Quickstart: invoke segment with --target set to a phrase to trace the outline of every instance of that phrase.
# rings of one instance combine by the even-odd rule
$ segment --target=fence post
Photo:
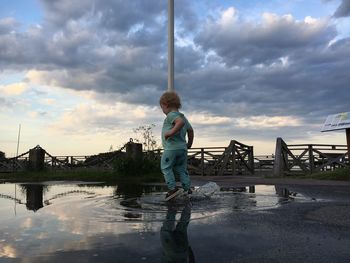
[[[232,175],[235,176],[236,174],[236,144],[235,142],[237,141],[233,141],[232,150]]]
[[[308,145],[309,157],[310,173],[313,173],[315,167],[314,162],[313,147],[312,145]]]
[[[141,160],[142,158],[143,153],[142,148],[142,144],[138,143],[135,143],[131,141],[127,143],[126,148],[126,155],[130,158],[134,160]]]
[[[201,175],[204,176],[204,148],[201,148]]]
[[[37,146],[34,148],[29,150],[29,170],[34,171],[39,171],[43,170],[44,166],[45,150],[40,147],[41,146]]]
[[[347,128],[346,131],[347,145],[348,161],[348,165],[350,165],[350,128]]]
[[[251,174],[254,174],[255,173],[254,162],[254,157],[253,146],[249,146],[248,162],[251,169]]]
[[[281,176],[283,168],[282,148],[282,138],[278,137],[276,141],[275,156],[274,164],[273,169],[273,176]]]

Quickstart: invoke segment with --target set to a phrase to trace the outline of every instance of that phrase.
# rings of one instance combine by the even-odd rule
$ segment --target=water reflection
[[[146,187],[140,184],[134,184],[123,182],[120,183],[117,183],[119,184],[115,186],[115,196],[118,197],[122,197],[123,199],[127,199],[136,197],[140,197],[144,192]]]
[[[220,215],[235,214],[246,211],[276,208],[290,201],[299,201],[302,195],[298,194],[296,199],[295,193],[290,190],[278,187],[261,185],[243,187],[239,186],[223,188],[210,198],[203,196],[192,196],[192,207],[187,199],[179,199],[171,205],[164,201],[166,188],[161,185],[143,185],[121,183],[117,185],[66,184],[32,184],[18,184],[16,189],[16,184],[0,184],[0,257],[12,257],[21,258],[45,254],[53,254],[59,251],[93,250],[101,247],[122,248],[131,246],[139,250],[148,246],[157,246],[156,256],[159,261],[161,248],[163,261],[170,261],[174,258],[186,258],[190,262],[194,262],[194,256],[188,241],[187,230],[190,220],[193,227],[211,222],[214,218]]]
[[[119,182],[115,187],[115,194],[114,192],[115,197],[125,199],[136,198],[152,193],[159,193],[167,191],[167,187],[164,185],[146,185],[127,182]]]
[[[171,262],[178,263],[187,262],[194,263],[195,259],[193,251],[190,245],[189,245],[187,229],[190,221],[191,215],[191,208],[192,204],[189,200],[182,209],[180,218],[178,222],[176,220],[176,215],[178,211],[178,207],[173,204],[169,204],[165,220],[163,222],[160,232],[160,236],[162,248],[162,253],[161,262]]]
[[[22,191],[24,191],[26,194],[26,206],[28,210],[31,210],[35,212],[44,206],[43,203],[43,199],[44,185],[38,184],[24,184],[26,185],[21,185]]]
[[[276,194],[281,197],[288,198],[293,198],[293,197],[297,196],[297,193],[287,188],[278,186],[275,186]]]

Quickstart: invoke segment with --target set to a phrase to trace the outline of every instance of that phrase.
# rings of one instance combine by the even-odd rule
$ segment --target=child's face
[[[167,104],[163,102],[162,103],[161,101],[160,106],[164,114],[167,115],[170,111],[170,110]]]

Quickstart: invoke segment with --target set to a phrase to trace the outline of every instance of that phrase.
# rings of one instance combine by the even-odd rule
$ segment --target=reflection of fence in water
[[[10,195],[4,194],[0,194],[0,198],[7,199],[14,201],[17,203],[21,204],[23,203],[22,200],[16,197],[14,197]]]
[[[72,190],[56,194],[44,200],[44,193],[47,186],[39,184],[26,184],[24,185],[20,185],[25,196],[26,201],[24,201],[16,196],[16,192],[13,196],[9,194],[0,194],[0,198],[12,200],[16,203],[26,205],[27,209],[30,210],[37,211],[45,205],[50,205],[52,200],[61,198],[73,195],[85,195],[92,196],[97,194],[93,191],[79,190]]]

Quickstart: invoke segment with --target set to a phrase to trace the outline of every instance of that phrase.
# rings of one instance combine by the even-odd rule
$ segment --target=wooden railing
[[[188,150],[188,170],[191,175],[201,175],[203,176],[216,175],[220,176],[225,175],[239,175],[254,174],[254,168],[253,147],[246,145],[234,140],[233,139],[227,147],[212,147],[192,148]],[[151,153],[160,156],[163,150],[156,150]]]
[[[59,170],[68,170],[68,169],[84,167],[91,168],[112,169],[112,162],[124,153],[120,151],[117,151],[88,156],[54,156],[50,154],[44,150],[44,167],[48,169]],[[11,158],[7,158],[0,160],[0,172],[14,172],[23,171],[27,169],[29,164],[29,151],[15,157]]]
[[[287,145],[282,138],[277,138],[276,145],[276,150],[274,155],[267,155],[253,156],[253,146],[246,145],[234,140],[233,139],[227,147],[209,147],[193,148],[188,150],[188,169],[191,175],[213,176],[232,175],[251,175],[256,173],[273,175],[278,176],[290,173],[300,173],[307,174],[327,170],[333,170],[340,167],[344,167],[349,165],[347,145],[307,144],[303,144]],[[45,151],[45,158],[44,164],[46,168],[63,170],[82,167],[108,169],[112,169],[112,162],[126,153],[120,150],[91,156],[53,156]],[[29,162],[29,151],[16,157],[0,160],[0,172],[6,172],[21,171],[25,170]],[[159,160],[162,152],[162,149],[153,151],[144,152],[144,157],[152,159]]]
[[[27,162],[29,154],[29,150],[28,152],[23,153],[16,157],[10,158],[4,158],[0,160],[0,172],[8,172],[23,171],[26,167]]]
[[[254,174],[254,165],[253,148],[252,146],[248,146],[237,141],[232,140],[227,147],[218,147],[196,148],[190,149],[188,153],[188,167],[191,173],[191,174],[208,175],[216,175],[220,176],[225,175],[239,175]]]
[[[261,175],[271,175],[273,168],[275,160],[275,155],[273,154],[269,155],[258,155],[254,156],[254,165],[255,173]]]
[[[273,174],[277,177],[286,173],[298,172],[307,173],[312,173],[327,170],[333,170],[340,167],[346,167],[349,163],[347,145],[338,145],[316,144],[303,144],[287,145],[282,138],[277,138],[276,145],[275,158],[273,170]]]

